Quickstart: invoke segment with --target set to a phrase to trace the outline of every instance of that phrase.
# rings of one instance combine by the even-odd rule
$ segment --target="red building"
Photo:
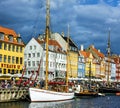
[[[119,56],[115,56],[114,59],[114,60],[116,64],[116,78],[117,82],[120,82],[120,57]]]

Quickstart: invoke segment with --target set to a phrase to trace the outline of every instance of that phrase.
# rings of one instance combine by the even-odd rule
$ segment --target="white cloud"
[[[87,45],[91,43],[95,43],[96,46],[99,45],[99,47],[102,47],[101,40],[104,42],[102,43],[106,44],[107,34],[107,30],[110,26],[112,30],[111,33],[113,37],[114,35],[114,42],[118,42],[119,36],[119,32],[120,24],[119,26],[120,20],[120,6],[118,5],[117,7],[113,7],[108,4],[104,3],[104,1],[102,0],[98,0],[99,2],[93,5],[88,4],[86,5],[81,5],[79,1],[77,0],[50,0],[51,8],[51,23],[53,32],[57,32],[61,33],[63,31],[66,35],[67,33],[67,25],[70,24],[70,33],[72,37],[73,40],[79,44],[85,42],[86,46]],[[33,29],[33,26],[35,26],[36,19],[40,21],[37,25],[37,32],[40,33],[40,30],[43,30],[45,26],[45,4],[46,6],[45,0],[2,0],[0,4],[0,13],[2,16],[0,19],[1,24],[6,25],[12,26],[15,25],[15,31],[17,28],[17,31],[22,32],[23,36],[25,32],[26,31],[30,31],[30,33]],[[86,0],[82,0],[82,2],[86,3]],[[120,4],[120,0],[118,2],[118,4]],[[25,34],[29,36],[31,34]],[[96,42],[95,40],[97,40],[97,44]],[[113,1],[108,1],[111,2]]]

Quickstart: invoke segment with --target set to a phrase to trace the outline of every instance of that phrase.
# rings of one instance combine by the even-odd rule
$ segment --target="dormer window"
[[[18,43],[22,43],[22,41],[21,37],[18,37],[17,39]]]
[[[13,42],[13,35],[9,35],[9,41],[12,42]]]
[[[0,31],[0,40],[4,40],[4,33],[1,33]]]

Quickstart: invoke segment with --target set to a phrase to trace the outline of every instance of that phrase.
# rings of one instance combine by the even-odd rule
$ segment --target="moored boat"
[[[99,92],[102,93],[113,95],[117,95],[115,94],[120,92],[120,88],[116,87],[114,87],[112,86],[109,78],[110,78],[111,70],[111,49],[110,44],[111,46],[110,37],[110,30],[109,28],[108,37],[108,43],[107,47],[108,45],[107,50],[107,58],[106,63],[107,61],[107,65],[106,69],[107,67],[106,72],[106,74],[107,80],[105,88],[104,86],[100,86],[99,88]]]
[[[109,87],[100,87],[99,90],[100,93],[113,94],[120,93],[120,89],[119,88]]]
[[[86,91],[87,92],[82,92],[76,93],[75,91],[75,96],[80,97],[86,98],[89,97],[95,97],[99,96],[98,92],[94,92]]]
[[[77,97],[84,98],[95,97],[99,96],[98,90],[96,89],[90,89],[92,88],[88,89],[90,88],[84,89],[82,86],[81,88],[79,84],[78,87],[76,91],[75,92],[75,96]]]
[[[76,87],[75,96],[82,98],[80,97],[84,98],[88,97],[86,98],[90,97],[94,97],[99,96],[98,93],[98,88],[94,86],[94,88],[91,84],[91,61],[90,64],[89,69],[90,67],[89,72],[89,76],[88,85],[86,86],[84,85],[80,86],[82,85],[78,85],[77,89]]]
[[[56,101],[60,101],[69,100],[74,98],[74,93],[59,92],[57,92],[49,90],[45,90],[37,88],[30,88],[29,91],[30,97],[32,102],[39,102],[37,101],[41,102],[45,102]]]
[[[49,37],[50,32],[49,27],[49,15],[50,17],[49,12],[49,8],[50,4],[48,3],[51,1],[47,0],[46,7],[46,11],[47,9],[46,14],[47,12],[46,21],[46,34],[45,32],[46,36],[46,72],[45,83],[45,87],[43,89],[37,88],[31,88],[30,86],[29,91],[29,96],[31,101],[34,102],[47,102],[58,101],[62,101],[69,100],[74,98],[74,93],[69,93],[68,90],[68,71],[66,71],[66,78],[65,82],[66,82],[65,86],[65,90],[63,91],[53,91],[51,88],[49,91],[48,86],[49,86],[48,83],[48,43],[49,39],[50,35]],[[68,55],[67,57],[67,62],[68,60]],[[38,73],[39,71],[40,67],[39,69],[38,67]],[[67,43],[67,47],[68,49],[68,45]]]

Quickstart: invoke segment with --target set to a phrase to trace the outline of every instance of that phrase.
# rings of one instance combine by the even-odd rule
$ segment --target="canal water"
[[[104,97],[88,98],[83,99],[77,98],[76,98],[72,100],[67,101],[55,102],[38,102],[34,103],[19,101],[21,102],[12,102],[4,103],[0,103],[0,108],[120,108],[120,97],[118,96],[106,96]]]

